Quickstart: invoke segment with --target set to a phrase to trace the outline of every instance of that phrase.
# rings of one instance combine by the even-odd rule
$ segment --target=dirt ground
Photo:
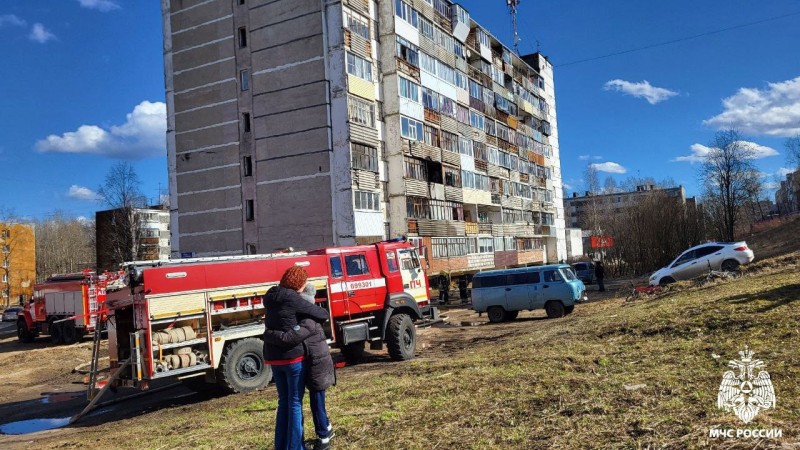
[[[4,424],[35,419],[64,419],[79,413],[87,403],[86,395],[85,374],[75,369],[90,363],[92,341],[87,337],[82,342],[68,346],[52,345],[47,338],[41,337],[31,344],[21,344],[10,330],[0,335],[0,383],[0,429]],[[89,430],[100,431],[124,426],[125,421],[133,419],[137,421],[158,420],[159,415],[190,409],[195,413],[229,408],[264,397],[264,392],[226,396],[213,389],[193,390],[181,383],[168,382],[152,387],[165,389],[142,395],[131,389],[120,389],[116,394],[106,393],[100,403],[117,402],[103,405],[76,424],[68,427],[21,435],[0,435],[0,448],[26,448],[35,442],[45,448],[70,446],[70,436]],[[544,311],[522,312],[518,320],[503,327],[487,326],[488,319],[469,309],[469,305],[440,305],[442,322],[418,329],[417,359],[438,359],[468,348],[476,343],[506,336],[517,328],[528,327],[545,318]],[[362,364],[341,369],[338,377],[370,377],[390,366],[388,354],[384,351],[368,351]],[[608,292],[598,293],[596,285],[587,287],[590,303],[608,299],[624,291],[629,284],[627,280],[607,283]],[[268,388],[267,395],[274,396],[274,391]],[[334,351],[335,358],[339,359],[338,352]],[[124,400],[132,394],[135,398]]]

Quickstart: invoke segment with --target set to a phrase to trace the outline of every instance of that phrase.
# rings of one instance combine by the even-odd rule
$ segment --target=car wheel
[[[675,283],[676,280],[674,278],[667,276],[668,277],[661,278],[659,281],[659,285],[661,286],[665,286],[670,284]]]
[[[490,322],[494,323],[498,323],[504,321],[506,316],[506,312],[502,307],[498,306],[493,306],[487,309],[487,314]]]
[[[565,306],[565,312],[567,315],[572,313],[574,311],[575,305]]]
[[[735,272],[739,269],[739,265],[738,261],[731,259],[729,259],[722,262],[721,266],[721,270],[728,272]]]
[[[550,301],[545,304],[545,308],[547,315],[550,319],[563,317],[565,314],[565,309],[563,304],[559,301],[553,300],[555,301]]]

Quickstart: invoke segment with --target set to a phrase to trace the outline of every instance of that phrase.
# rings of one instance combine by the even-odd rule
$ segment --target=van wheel
[[[729,259],[724,261],[721,265],[721,269],[722,271],[731,272],[735,272],[739,269],[739,265],[738,261],[731,259]]]
[[[27,323],[24,318],[20,318],[17,323],[17,332],[18,340],[23,343],[32,343],[35,337],[33,332],[31,332],[27,326]]]
[[[574,310],[575,305],[569,305],[571,306],[567,306],[564,308],[567,315],[572,313]]]
[[[347,363],[353,365],[358,363],[363,357],[365,346],[365,341],[361,341],[352,343],[345,345],[341,347],[341,351],[342,355]]]
[[[415,355],[416,331],[412,319],[406,314],[396,314],[390,318],[387,326],[386,335],[387,350],[391,358],[396,361],[402,361],[412,359]]]
[[[493,306],[487,309],[487,314],[490,322],[495,323],[503,322],[506,318],[506,313],[503,307],[497,306]]]
[[[511,321],[516,319],[518,317],[519,311],[507,311],[506,314],[505,320]]]
[[[547,315],[550,319],[563,317],[565,314],[565,309],[563,304],[559,301],[550,301],[545,304],[545,308]]]
[[[271,367],[265,363],[263,353],[263,341],[255,338],[247,338],[235,342],[226,348],[223,354],[221,362],[217,371],[217,379],[221,387],[229,393],[237,393],[253,391],[267,385],[272,377]]]

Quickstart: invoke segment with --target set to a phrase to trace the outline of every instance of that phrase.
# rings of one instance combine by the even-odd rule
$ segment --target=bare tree
[[[800,134],[786,139],[784,145],[787,151],[787,159],[792,168],[796,169],[800,168]]]
[[[60,273],[70,273],[94,266],[95,261],[94,236],[94,222],[68,218],[62,211],[57,211],[44,219],[37,221],[36,226],[37,235],[36,244],[37,259],[36,264],[37,279],[41,280],[53,274]]]
[[[713,142],[709,145],[710,150],[703,163],[701,170],[701,176],[704,187],[704,200],[710,223],[719,239],[726,241],[734,241],[741,208],[749,201],[756,198],[761,187],[760,175],[751,161],[754,155],[751,145],[743,141],[742,137],[736,130],[725,130],[717,133]]]
[[[605,179],[604,184],[603,193],[608,194],[612,194],[617,192],[618,190],[617,184],[615,180],[612,176],[607,176]]]
[[[146,199],[140,190],[141,183],[137,174],[131,164],[127,162],[119,162],[111,168],[98,192],[104,202],[111,210],[107,213],[111,216],[108,224],[97,224],[96,237],[98,248],[105,249],[107,258],[114,264],[135,260],[138,254],[141,241],[141,229],[136,209],[146,207]]]

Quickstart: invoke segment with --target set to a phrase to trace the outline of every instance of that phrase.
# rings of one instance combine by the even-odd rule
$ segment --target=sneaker
[[[323,439],[316,439],[313,447],[313,450],[328,450],[331,448],[330,441],[330,436],[329,438]]]

